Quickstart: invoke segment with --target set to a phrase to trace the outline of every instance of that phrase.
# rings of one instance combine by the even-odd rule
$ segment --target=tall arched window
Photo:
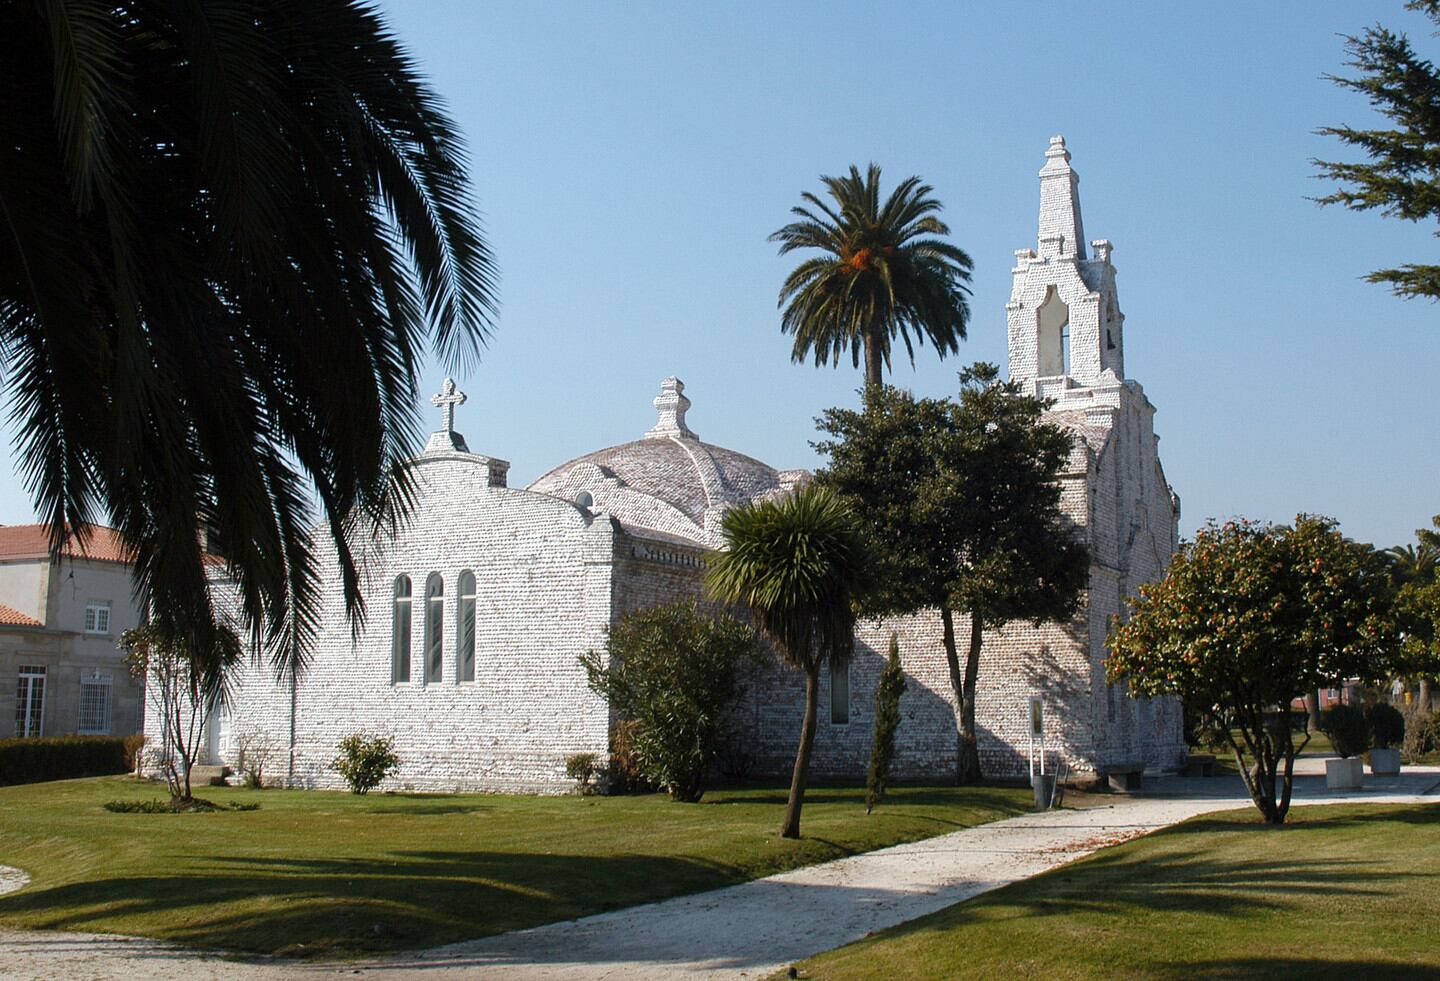
[[[406,682],[410,681],[411,637],[411,581],[408,576],[402,575],[395,580],[394,591],[392,637],[392,683]]]
[[[442,680],[443,632],[443,579],[438,573],[431,573],[427,579],[426,588],[426,610],[424,626],[425,678],[427,684],[438,683]]]
[[[461,682],[474,682],[476,617],[475,606],[475,579],[472,571],[466,570],[460,574],[457,592],[457,630],[456,643],[457,665],[457,680]]]
[[[850,662],[848,658],[842,661],[832,656],[829,658],[830,672],[831,721],[833,725],[845,725],[849,723],[850,711]]]

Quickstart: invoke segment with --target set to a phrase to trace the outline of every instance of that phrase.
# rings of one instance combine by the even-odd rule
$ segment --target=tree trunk
[[[781,837],[795,839],[800,837],[800,818],[815,734],[819,683],[819,665],[806,669],[806,701],[799,745],[792,775],[792,781],[781,833]]]
[[[957,707],[957,746],[956,779],[957,785],[969,785],[979,783],[982,778],[978,754],[978,744],[975,731],[975,693],[981,638],[981,622],[978,615],[972,615],[971,633],[966,662],[963,672],[959,663],[954,631],[953,614],[948,608],[942,608],[941,613],[945,651]]]
[[[1432,681],[1428,678],[1421,678],[1419,681],[1419,688],[1417,700],[1419,711],[1429,713],[1432,709]]]
[[[970,637],[965,668],[962,708],[963,737],[959,781],[960,785],[972,785],[982,783],[983,777],[978,750],[975,718],[978,669],[982,642],[983,626],[982,618],[977,611],[971,614]]]
[[[863,337],[864,349],[865,379],[866,387],[883,384],[883,360],[881,352],[881,346],[874,336],[868,334]]]
[[[1320,698],[1318,689],[1307,692],[1303,699],[1307,715],[1307,731],[1311,733],[1320,732]]]

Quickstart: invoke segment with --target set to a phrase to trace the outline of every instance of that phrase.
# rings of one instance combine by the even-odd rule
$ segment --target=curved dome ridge
[[[705,504],[707,509],[721,502],[726,490],[723,477],[714,459],[707,451],[704,444],[697,439],[687,440],[672,437],[673,441],[683,449],[689,456],[706,497]]]

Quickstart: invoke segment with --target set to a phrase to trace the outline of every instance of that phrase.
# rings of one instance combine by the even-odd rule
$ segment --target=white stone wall
[[[294,750],[288,781],[301,786],[342,787],[329,765],[341,738],[358,730],[392,736],[403,764],[385,788],[520,790],[555,790],[567,787],[563,761],[570,753],[608,751],[608,707],[588,691],[578,657],[589,649],[601,649],[611,613],[611,579],[617,535],[615,525],[562,500],[491,485],[487,468],[457,452],[420,459],[420,501],[404,532],[381,554],[369,560],[365,582],[367,624],[353,641],[337,586],[327,590],[318,647],[294,694]],[[240,673],[219,741],[232,761],[237,734],[263,734],[289,748],[292,717],[289,684],[261,664]],[[475,574],[477,602],[475,681],[456,680],[457,577],[467,568]],[[424,583],[433,571],[444,581],[443,675],[439,683],[424,683]],[[391,683],[392,598],[395,576],[411,576],[411,682]]]

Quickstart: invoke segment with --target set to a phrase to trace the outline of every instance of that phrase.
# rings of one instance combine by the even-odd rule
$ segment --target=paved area
[[[276,961],[230,961],[149,941],[98,935],[0,931],[0,974],[13,978],[118,978],[159,979],[219,976],[261,981],[343,974],[391,978],[446,978],[472,976],[524,979],[760,978],[790,963],[1076,859],[1097,850],[1202,813],[1249,805],[1238,777],[1201,780],[1170,778],[1157,781],[1145,792],[1092,808],[1033,814],[799,870],[716,891],[377,961],[345,964],[304,964]],[[1369,777],[1364,791],[1338,794],[1324,790],[1323,761],[1306,760],[1295,787],[1297,804],[1348,802],[1440,802],[1440,768],[1413,768],[1394,778]]]

